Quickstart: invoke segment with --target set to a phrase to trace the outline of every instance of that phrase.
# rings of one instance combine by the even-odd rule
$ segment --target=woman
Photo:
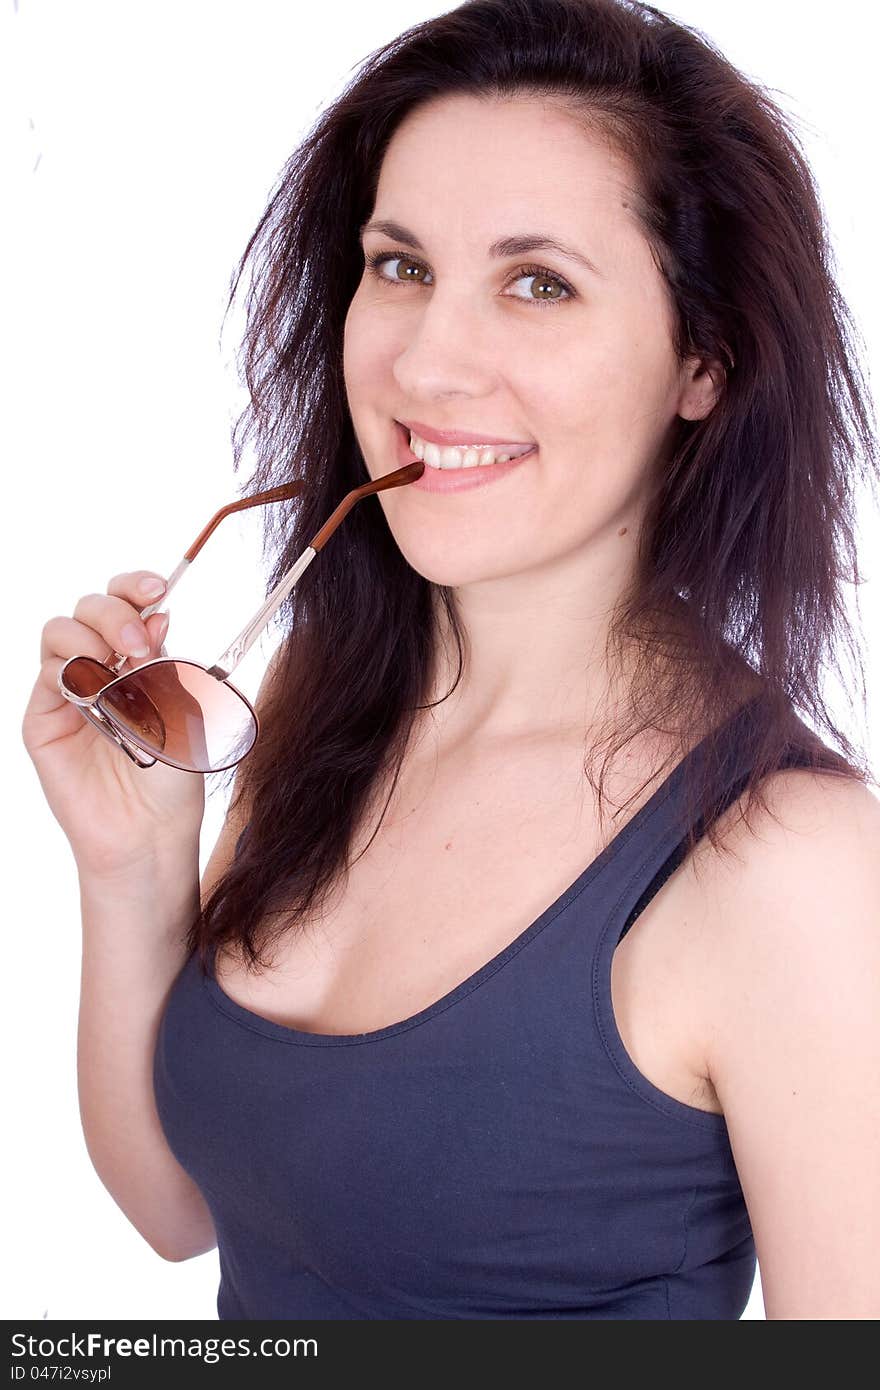
[[[359,505],[294,590],[287,634],[259,692],[260,740],[241,765],[226,823],[200,886],[197,861],[205,782],[169,767],[134,768],[58,697],[57,672],[70,654],[138,653],[121,631],[142,612],[141,573],[123,575],[47,624],[23,737],[80,869],[84,938],[79,1074],[84,1129],[96,1171],[129,1218],[163,1257],[179,1261],[219,1246],[221,1318],[739,1318],[752,1287],[757,1249],[768,1318],[877,1317],[877,839],[880,815],[867,766],[824,709],[820,675],[845,624],[840,555],[853,559],[852,487],[859,450],[875,482],[870,404],[853,355],[812,177],[780,111],[697,34],[646,5],[600,0],[472,0],[375,52],[292,157],[241,262],[253,274],[245,359],[252,402],[237,443],[255,442],[258,465],[247,493],[298,477],[307,487],[280,525],[273,586],[349,489],[422,458],[422,477]],[[795,712],[799,707],[844,747],[836,753]],[[145,624],[151,652],[164,641],[158,615]]]

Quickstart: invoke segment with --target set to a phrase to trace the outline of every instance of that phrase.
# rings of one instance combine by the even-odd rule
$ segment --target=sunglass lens
[[[77,657],[67,661],[63,669],[63,681],[69,691],[78,696],[90,696],[95,694],[116,677],[115,673],[96,659],[85,657]]]
[[[61,678],[66,689],[72,694],[83,697],[94,696],[116,677],[116,673],[96,659],[85,657],[77,657],[69,660],[63,668]],[[80,712],[88,722],[112,742],[116,742],[111,729],[112,721],[93,707],[81,706]]]
[[[210,676],[204,669],[190,662],[159,660],[115,679],[97,700],[100,709],[144,749],[183,769],[204,772],[219,771],[232,766],[249,752],[256,738],[257,727],[250,705],[231,686]]]

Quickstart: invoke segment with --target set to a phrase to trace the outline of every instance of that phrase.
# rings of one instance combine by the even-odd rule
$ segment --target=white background
[[[411,24],[447,9],[415,2],[303,5],[292,0],[90,0],[1,0],[0,43],[4,200],[3,465],[3,610],[7,655],[1,693],[9,732],[6,751],[7,803],[3,1000],[7,1138],[4,1155],[4,1250],[0,1315],[7,1318],[215,1318],[217,1252],[176,1266],[157,1257],[110,1198],[90,1165],[79,1122],[75,1067],[79,971],[79,899],[75,866],[19,737],[20,720],[36,675],[42,625],[120,571],[146,567],[167,574],[215,510],[238,495],[228,431],[241,402],[230,367],[235,335],[219,336],[230,275],[286,157],[368,54]],[[870,11],[858,0],[839,0],[836,32],[824,5],[760,0],[690,0],[667,12],[703,30],[747,75],[766,84],[795,117],[826,206],[843,291],[852,305],[876,376],[880,339],[876,262],[875,45],[857,36]],[[171,604],[174,652],[213,660],[264,597],[258,512],[225,520]],[[872,572],[878,519],[863,508],[861,607],[869,648],[869,752],[880,753],[876,642],[879,591]],[[270,631],[241,664],[235,680],[252,698],[278,636]],[[208,806],[201,843],[204,868],[225,811],[218,796]],[[764,1317],[758,1280],[745,1317]]]

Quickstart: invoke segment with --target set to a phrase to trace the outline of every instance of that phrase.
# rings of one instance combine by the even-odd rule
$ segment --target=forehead
[[[634,219],[634,172],[628,160],[557,101],[529,96],[481,98],[456,94],[435,99],[413,110],[395,131],[384,156],[377,187],[374,216],[393,218],[437,236],[468,227],[478,230],[486,245],[494,234],[543,228],[573,237],[590,238],[597,252],[600,241],[611,251],[621,238],[632,245],[643,240]]]

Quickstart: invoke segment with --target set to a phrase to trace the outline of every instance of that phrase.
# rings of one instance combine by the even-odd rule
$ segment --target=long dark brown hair
[[[234,432],[235,468],[249,446],[256,461],[246,493],[301,478],[302,496],[265,512],[265,552],[272,562],[268,593],[348,491],[369,479],[348,412],[342,366],[344,318],[364,271],[358,232],[372,211],[382,157],[399,123],[421,102],[454,92],[486,100],[516,94],[558,98],[628,158],[636,174],[639,219],[674,307],[675,351],[723,362],[727,377],[716,405],[702,421],[679,420],[672,450],[657,468],[632,583],[614,611],[606,651],[609,669],[631,670],[630,705],[611,728],[585,730],[586,776],[600,748],[607,749],[598,785],[600,815],[607,767],[625,744],[646,728],[681,734],[680,758],[695,727],[707,729],[706,784],[688,784],[689,806],[708,805],[714,733],[742,702],[744,672],[760,692],[757,715],[742,730],[753,745],[743,816],[766,804],[760,786],[795,743],[808,749],[811,765],[867,783],[874,780],[864,751],[836,727],[822,697],[823,676],[837,669],[841,691],[867,693],[842,586],[861,583],[855,550],[857,480],[876,498],[877,452],[871,401],[854,344],[862,342],[836,282],[825,217],[807,162],[787,117],[758,83],[748,80],[699,32],[636,0],[469,0],[454,10],[414,26],[369,56],[289,159],[234,274],[229,306],[246,287],[242,364],[250,401]],[[276,669],[260,709],[261,737],[237,771],[231,808],[248,807],[248,834],[189,930],[204,967],[212,947],[236,942],[250,967],[266,965],[261,950],[316,911],[347,869],[357,827],[387,775],[394,785],[416,716],[430,693],[438,615],[445,614],[457,648],[460,680],[464,636],[450,589],[434,585],[408,565],[394,540],[377,497],[358,503],[283,605]],[[839,652],[846,648],[857,676],[841,671]]]

